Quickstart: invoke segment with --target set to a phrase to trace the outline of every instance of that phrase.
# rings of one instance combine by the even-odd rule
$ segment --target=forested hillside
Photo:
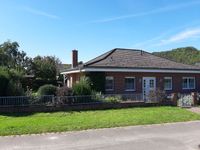
[[[160,52],[156,52],[152,53],[155,54],[155,55],[170,59],[175,61],[187,64],[192,64],[199,63],[200,61],[200,51],[197,49],[193,47],[183,47],[181,48],[174,49],[167,51]]]

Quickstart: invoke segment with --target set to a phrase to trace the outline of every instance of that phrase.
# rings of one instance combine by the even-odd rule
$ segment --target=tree
[[[153,54],[159,56],[173,60],[177,62],[193,65],[200,62],[200,51],[197,49],[193,47],[183,47],[181,48],[173,49],[169,51],[158,52],[154,52]]]
[[[30,68],[31,60],[29,57],[27,57],[25,52],[19,50],[19,44],[16,42],[7,41],[0,45],[0,66],[5,66],[9,68],[16,69],[18,71],[28,72],[27,71],[27,69]]]
[[[23,90],[21,82],[22,76],[23,75],[19,72],[13,69],[9,69],[5,67],[0,67],[0,96],[20,96],[24,94],[24,90]]]
[[[32,64],[32,70],[36,78],[48,80],[56,80],[56,76],[59,74],[58,69],[57,70],[59,63],[60,65],[60,61],[59,59],[55,57],[49,56],[41,57],[43,56],[38,56],[34,58]]]
[[[10,94],[20,95],[21,87],[25,88],[28,86],[34,90],[36,91],[39,87],[45,84],[51,84],[56,85],[57,83],[57,76],[59,73],[58,66],[60,65],[60,61],[58,58],[51,56],[46,56],[44,57],[38,56],[33,59],[27,56],[25,52],[21,50],[19,50],[19,44],[16,42],[7,41],[0,45],[0,65],[3,69],[0,70],[0,79],[4,85],[0,91],[1,94],[6,95],[5,90],[5,89],[9,89],[7,91],[7,95]],[[24,76],[26,75],[33,75],[30,79],[30,76]],[[29,81],[33,84],[27,84],[27,83],[31,83]],[[7,72],[8,76],[5,75]],[[10,93],[9,92],[9,91],[14,91]]]
[[[0,96],[5,96],[6,95],[6,91],[9,81],[9,74],[6,68],[2,67],[0,67]]]

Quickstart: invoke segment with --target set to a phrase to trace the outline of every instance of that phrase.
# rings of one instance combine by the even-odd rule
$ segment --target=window
[[[172,77],[164,77],[164,90],[172,90]]]
[[[193,77],[183,77],[182,80],[182,88],[185,89],[195,89],[195,78]]]
[[[152,78],[150,81],[149,79],[149,84],[150,88],[154,88],[154,80]]]
[[[106,91],[112,91],[114,88],[114,78],[110,76],[107,76],[106,79],[105,83],[105,87]]]
[[[135,89],[135,77],[126,77],[125,80],[125,90],[128,91],[134,91]]]
[[[143,80],[143,86],[145,89],[146,85],[146,80]]]

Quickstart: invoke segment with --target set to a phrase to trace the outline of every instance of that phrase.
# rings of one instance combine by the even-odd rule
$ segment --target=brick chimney
[[[78,66],[78,50],[74,49],[73,51],[72,49],[72,68],[74,68]]]

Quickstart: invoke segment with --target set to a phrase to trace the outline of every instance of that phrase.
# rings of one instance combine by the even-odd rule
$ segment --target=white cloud
[[[154,42],[157,41],[163,37],[166,33],[162,33],[164,34],[160,34],[160,35],[148,40],[137,43],[131,46],[132,47],[137,48],[141,48],[149,46]]]
[[[28,12],[36,15],[47,17],[53,19],[60,19],[60,17],[56,15],[51,14],[43,11],[38,10],[28,7],[24,7],[23,9]]]
[[[133,14],[126,15],[114,17],[108,18],[97,20],[95,20],[88,23],[102,23],[114,21],[119,20],[131,18],[144,16],[149,15],[160,13],[171,11],[179,9],[186,7],[188,7],[194,5],[200,4],[200,1],[194,1],[186,3],[185,3],[174,5],[169,6],[156,9],[144,12]]]
[[[196,39],[194,38],[199,38],[200,36],[200,28],[195,28],[191,29],[188,29],[179,33],[176,34],[168,38],[169,39],[161,40],[161,42],[157,45],[164,45],[173,43],[180,42],[187,40]]]

